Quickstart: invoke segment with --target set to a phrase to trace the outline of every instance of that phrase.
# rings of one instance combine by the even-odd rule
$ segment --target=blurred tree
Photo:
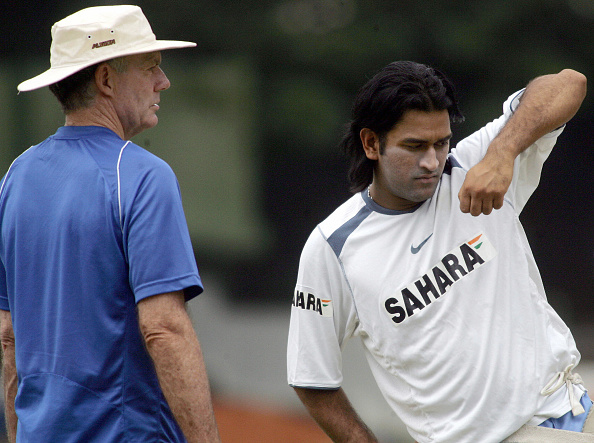
[[[300,250],[311,229],[348,196],[344,162],[337,149],[344,123],[348,123],[351,101],[359,87],[380,68],[395,59],[411,59],[429,64],[445,72],[456,83],[467,122],[455,129],[455,141],[499,115],[504,99],[535,76],[571,67],[591,77],[594,55],[590,42],[594,25],[593,0],[517,0],[509,3],[484,0],[266,0],[170,0],[165,3],[155,0],[142,0],[136,3],[143,8],[157,35],[198,42],[197,51],[174,55],[180,65],[193,66],[194,61],[238,57],[248,61],[253,106],[249,107],[253,122],[255,150],[262,198],[255,203],[270,228],[271,238],[257,255],[237,257],[222,248],[199,254],[199,262],[222,273],[238,300],[249,302],[276,299],[285,310],[292,292]],[[573,321],[586,322],[594,311],[594,239],[594,213],[587,203],[594,182],[592,170],[594,148],[588,133],[594,111],[591,93],[574,121],[566,129],[545,168],[543,183],[526,208],[523,218],[553,304],[566,309]],[[46,66],[51,24],[69,13],[89,5],[87,1],[73,0],[24,1],[13,1],[2,16],[3,35],[0,46],[3,63],[15,67],[9,79],[35,73],[32,65]],[[14,125],[19,136],[3,139],[23,143],[29,130]],[[196,103],[208,96],[195,88]],[[29,112],[33,105],[20,104],[21,112]]]

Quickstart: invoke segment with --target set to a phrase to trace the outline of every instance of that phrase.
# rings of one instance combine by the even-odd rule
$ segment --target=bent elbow
[[[0,342],[2,343],[2,347],[4,350],[7,346],[14,348],[15,342],[14,333],[11,319],[9,311],[0,311]]]
[[[169,317],[161,317],[157,318],[143,318],[139,319],[139,324],[141,335],[149,351],[155,347],[175,347],[177,343],[187,340],[188,336],[194,332],[189,318]]]
[[[169,343],[173,341],[182,334],[181,328],[173,324],[142,324],[141,322],[140,327],[141,334],[147,347],[150,348],[158,343]]]
[[[563,69],[560,73],[566,80],[567,84],[571,84],[576,90],[576,94],[581,97],[581,99],[585,98],[587,90],[587,77],[583,74],[575,70],[571,69]]]

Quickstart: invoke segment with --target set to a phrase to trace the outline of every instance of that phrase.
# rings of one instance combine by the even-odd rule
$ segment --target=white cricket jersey
[[[387,210],[371,200],[365,191],[352,196],[313,231],[303,250],[293,302],[288,345],[288,383],[293,386],[315,388],[339,388],[342,382],[341,347],[352,336],[361,337],[370,367],[384,397],[418,442],[499,442],[526,423],[536,425],[551,417],[558,417],[571,410],[566,386],[549,396],[540,395],[541,390],[553,376],[581,359],[570,331],[547,302],[541,279],[518,216],[539,181],[541,168],[562,129],[546,135],[517,158],[513,180],[502,208],[489,215],[476,217],[460,212],[458,194],[468,169],[482,159],[489,144],[510,117],[521,93],[517,93],[505,102],[503,115],[459,143],[451,152],[435,195],[410,212]],[[583,394],[582,386],[573,386],[578,399]]]

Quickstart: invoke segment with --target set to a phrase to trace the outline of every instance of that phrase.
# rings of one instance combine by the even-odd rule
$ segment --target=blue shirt
[[[124,141],[110,130],[102,127],[62,127],[53,136],[26,151],[14,161],[2,182],[0,196],[0,309],[11,311],[15,338],[17,371],[19,383],[15,406],[19,417],[17,441],[71,442],[159,441],[176,442],[185,441],[161,392],[151,360],[139,331],[136,303],[144,297],[184,289],[188,300],[200,293],[202,288],[183,211],[178,183],[172,170],[165,162],[133,143]]]

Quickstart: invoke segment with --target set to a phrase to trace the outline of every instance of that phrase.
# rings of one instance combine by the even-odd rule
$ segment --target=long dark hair
[[[350,159],[350,166],[348,174],[351,192],[358,192],[366,188],[372,181],[375,162],[366,157],[360,138],[361,129],[368,128],[375,132],[382,141],[386,135],[403,116],[406,111],[413,109],[428,112],[433,111],[447,110],[452,123],[462,122],[464,118],[459,108],[453,85],[442,72],[425,65],[410,61],[397,61],[391,63],[381,70],[360,89],[354,101],[352,109],[352,119],[347,127],[340,146]]]

